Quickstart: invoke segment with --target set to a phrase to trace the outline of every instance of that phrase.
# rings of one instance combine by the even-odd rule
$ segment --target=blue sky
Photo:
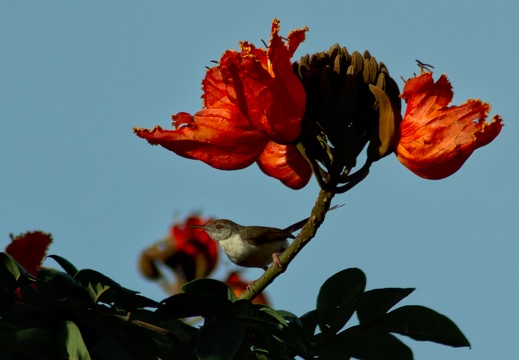
[[[174,217],[198,210],[209,216],[230,218],[239,223],[283,227],[308,216],[319,189],[314,180],[305,189],[294,192],[262,174],[256,165],[241,171],[221,172],[195,161],[183,159],[159,147],[152,147],[132,134],[132,127],[170,126],[170,114],[181,111],[194,112],[201,108],[200,83],[211,60],[218,60],[225,49],[237,49],[240,39],[261,45],[261,39],[268,40],[272,18],[281,19],[281,34],[306,25],[310,31],[294,57],[325,50],[336,42],[352,51],[368,50],[379,61],[383,61],[398,84],[418,70],[415,59],[435,65],[435,77],[445,72],[453,84],[455,105],[474,97],[490,103],[506,124],[500,136],[487,147],[477,150],[457,174],[440,182],[419,179],[390,156],[375,164],[368,178],[349,193],[337,196],[334,202],[347,205],[329,214],[317,236],[268,290],[275,307],[301,315],[314,308],[317,291],[324,280],[343,268],[359,267],[367,274],[368,288],[397,287],[418,288],[404,303],[426,305],[452,318],[472,343],[472,349],[457,349],[403,339],[413,349],[416,359],[511,359],[519,357],[517,346],[519,249],[517,231],[519,192],[517,188],[519,150],[512,135],[517,133],[517,37],[517,5],[503,0],[475,4],[471,1],[282,1],[245,2],[173,1],[109,1],[1,2],[0,7],[0,228],[0,244],[8,244],[8,235],[35,229],[53,233],[54,242],[49,253],[62,255],[81,268],[93,268],[106,274],[125,286],[158,300],[166,296],[156,285],[143,280],[137,272],[136,261],[140,250],[165,235]],[[251,280],[262,274],[259,270],[248,270],[244,275]]]

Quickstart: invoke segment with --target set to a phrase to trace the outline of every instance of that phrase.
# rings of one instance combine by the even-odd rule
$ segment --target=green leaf
[[[42,281],[37,282],[37,288],[41,296],[48,301],[52,302],[58,300],[63,304],[65,300],[68,306],[87,307],[91,306],[93,302],[87,290],[78,283],[73,277],[66,273],[51,269],[47,269],[38,271],[38,276]]]
[[[195,316],[214,317],[227,317],[229,316],[232,303],[228,300],[205,295],[189,293],[181,293],[172,296],[160,302],[155,312],[159,319],[163,320],[172,318],[176,319]]]
[[[83,340],[80,330],[74,322],[70,321],[67,321],[58,328],[56,336],[56,340],[58,347],[58,356],[61,358],[68,359],[87,360],[91,359],[87,348]]]
[[[103,284],[98,283],[94,285],[90,282],[87,287],[87,290],[93,301],[96,305],[99,302],[102,295],[109,291],[111,289],[110,286],[106,285],[101,285]]]
[[[88,289],[92,297],[96,303],[99,302],[110,304],[114,303],[119,299],[123,297],[136,295],[138,292],[124,288],[118,283],[103,274],[93,270],[88,269],[84,269],[77,272],[74,277],[82,286]]]
[[[74,265],[64,258],[60,256],[56,255],[49,255],[48,258],[51,258],[55,260],[65,271],[65,272],[71,276],[75,276],[78,271],[76,267]]]
[[[232,304],[232,314],[233,318],[242,320],[247,330],[255,334],[255,338],[260,337],[270,345],[269,350],[273,350],[272,347],[276,345],[285,348],[290,348],[294,353],[301,354],[306,354],[307,350],[300,334],[303,331],[299,328],[299,333],[294,329],[287,322],[284,315],[289,314],[299,321],[295,315],[283,311],[279,312],[267,306],[255,304],[253,304],[248,300],[241,299]],[[258,340],[254,344],[256,348],[258,345]]]
[[[382,289],[375,289],[364,292],[359,299],[356,311],[360,324],[365,324],[383,315],[395,305],[414,291],[416,289],[410,288],[386,288]]]
[[[318,323],[321,330],[327,334],[335,334],[343,327],[353,314],[356,308],[358,299],[362,294],[365,288],[366,282],[366,278],[363,272],[359,269],[355,268],[351,268],[339,272],[328,279],[321,287],[317,299],[317,310],[319,315],[319,319]]]
[[[20,271],[16,262],[10,255],[2,252],[0,255],[0,287],[4,289],[10,294],[16,287],[16,281],[21,277]]]
[[[282,326],[288,326],[288,325],[284,317],[279,313],[275,310],[267,306],[263,306],[258,309],[263,313],[265,313],[277,320]]]
[[[431,309],[421,306],[404,306],[394,310],[380,318],[374,325],[378,329],[389,332],[393,332],[408,336],[416,340],[423,341],[430,341],[454,347],[470,347],[470,343],[453,321],[441,314]]]
[[[232,290],[223,282],[214,279],[206,278],[202,278],[191,281],[187,283],[182,286],[181,291],[187,293],[193,293],[207,295],[230,300],[233,302],[237,300],[236,296]]]
[[[199,360],[234,359],[243,342],[245,335],[245,326],[240,320],[234,319],[225,319],[221,320],[215,320],[209,321],[201,328],[198,340],[196,351]]]
[[[250,323],[250,321],[260,322],[261,324],[266,326],[259,326],[262,328],[268,330],[272,328],[272,326],[282,326],[287,324],[284,319],[272,309],[266,306],[254,304],[249,300],[242,299],[237,301],[233,303],[231,308],[233,317],[241,319]]]

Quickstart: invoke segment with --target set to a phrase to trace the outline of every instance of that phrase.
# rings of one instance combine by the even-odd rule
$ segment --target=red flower
[[[167,266],[176,274],[178,282],[175,286],[178,288],[188,281],[208,276],[216,266],[218,258],[218,251],[216,242],[211,239],[205,232],[199,229],[192,228],[193,225],[204,225],[211,219],[203,219],[197,216],[191,216],[184,222],[175,224],[171,227],[170,234],[162,241],[146,249],[141,255],[139,262],[141,272],[147,277],[151,279],[158,279],[162,277],[156,264],[161,264]]]
[[[408,103],[404,118],[401,124],[401,137],[396,150],[396,154],[401,163],[417,175],[429,179],[441,179],[449,176],[456,172],[476,149],[486,145],[495,139],[500,132],[503,125],[500,115],[495,115],[489,124],[486,120],[491,105],[471,98],[460,106],[448,106],[453,97],[452,87],[446,76],[442,75],[435,84],[431,73],[424,73],[406,81],[401,97]]]
[[[184,266],[183,271],[187,275],[186,280],[189,281],[198,278],[202,278],[208,276],[214,269],[217,263],[218,257],[218,250],[216,242],[210,238],[205,231],[196,228],[192,228],[193,225],[204,225],[208,223],[210,219],[205,219],[195,216],[191,216],[182,224],[175,224],[171,229],[171,234],[174,245],[176,249],[176,254],[182,254],[180,257],[181,262],[186,263],[184,259],[186,256],[189,258],[188,263],[194,260],[195,268],[192,272]],[[172,264],[172,258],[166,260],[166,263],[171,266]]]
[[[135,133],[153,145],[160,145],[183,157],[200,160],[215,168],[223,170],[235,170],[245,168],[256,162],[267,175],[275,177],[291,188],[298,189],[304,187],[310,179],[311,170],[308,164],[293,144],[301,132],[301,119],[305,110],[306,95],[302,84],[292,69],[291,58],[299,45],[304,39],[307,28],[295,30],[290,33],[285,44],[279,33],[279,20],[273,20],[270,44],[266,51],[247,42],[240,43],[241,51],[228,50],[223,55],[218,65],[208,70],[202,83],[204,108],[193,115],[182,112],[172,116],[174,130],[165,130],[157,125],[153,130],[133,128]]]
[[[39,231],[34,232],[28,232],[19,236],[12,238],[12,242],[6,247],[6,252],[10,255],[28,272],[35,277],[46,255],[47,248],[52,243],[52,236]]]
[[[225,282],[233,291],[238,298],[246,289],[248,284],[242,280],[241,275],[237,272],[231,272]],[[270,305],[266,297],[262,292],[251,302],[258,304]]]

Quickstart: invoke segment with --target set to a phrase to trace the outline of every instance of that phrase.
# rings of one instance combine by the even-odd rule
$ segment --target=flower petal
[[[310,166],[294,145],[283,145],[270,141],[261,155],[257,162],[260,168],[265,174],[278,179],[285,185],[293,189],[301,189],[308,183],[312,173]]]
[[[223,55],[219,65],[222,77],[227,84],[227,94],[230,101],[234,103],[256,128],[264,133],[274,141],[282,143],[293,142],[299,135],[301,130],[300,123],[305,109],[306,95],[302,84],[293,71],[290,59],[298,45],[304,38],[304,34],[308,29],[300,29],[291,33],[290,39],[293,39],[293,44],[285,44],[279,35],[279,20],[274,20],[272,27],[271,41],[267,51],[255,48],[251,43],[241,42],[241,52],[228,51]]]
[[[216,66],[207,70],[206,75],[202,82],[203,96],[202,94],[203,104],[203,108],[209,108],[214,106],[220,102],[225,102],[229,103],[229,99],[227,97],[227,87],[224,81],[221,73],[219,67]]]
[[[151,145],[160,145],[167,149],[172,151],[181,156],[202,161],[217,169],[226,170],[235,170],[245,168],[257,160],[267,142],[267,138],[250,125],[236,107],[229,105],[224,107],[201,110],[193,116],[186,113],[179,113],[173,116],[173,124],[176,130],[165,130],[158,126],[151,130],[134,128],[134,132],[140,137],[146,139]]]
[[[487,145],[499,134],[503,125],[501,117],[496,115],[489,124],[486,119],[490,110],[490,105],[479,100],[469,100],[460,106],[445,107],[451,102],[453,96],[452,87],[446,76],[442,75],[435,84],[430,73],[424,73],[417,77],[410,79],[406,82],[402,96],[407,101],[407,109],[401,125],[401,137],[396,152],[398,158],[402,164],[419,176],[429,179],[441,179],[451,175],[456,172],[477,148]]]

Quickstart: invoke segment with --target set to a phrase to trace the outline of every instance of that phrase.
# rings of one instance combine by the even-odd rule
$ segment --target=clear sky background
[[[255,165],[242,171],[222,172],[196,161],[183,159],[160,147],[153,147],[133,134],[132,127],[170,126],[170,115],[180,111],[195,112],[201,108],[200,83],[211,60],[218,60],[226,49],[237,49],[240,39],[260,44],[262,38],[268,42],[272,18],[281,19],[281,34],[306,25],[310,30],[294,58],[327,49],[336,42],[352,51],[368,49],[377,60],[384,62],[402,90],[401,76],[407,78],[419,71],[414,59],[435,65],[435,78],[446,72],[455,90],[454,104],[476,97],[493,104],[492,112],[502,115],[506,127],[492,144],[476,151],[459,172],[443,181],[429,181],[416,177],[391,156],[373,165],[369,177],[349,193],[337,196],[334,202],[347,205],[330,213],[316,237],[267,291],[275,308],[288,310],[300,315],[314,308],[318,289],[326,278],[347,267],[360,267],[367,275],[369,289],[385,287],[417,287],[404,303],[428,306],[452,318],[472,343],[472,349],[458,349],[404,339],[419,360],[454,359],[519,359],[517,343],[519,317],[518,164],[518,127],[518,5],[508,0],[478,1],[249,1],[109,1],[5,1],[0,6],[0,247],[8,243],[8,235],[35,229],[53,233],[54,241],[49,252],[67,258],[80,268],[94,268],[144,295],[158,300],[167,297],[158,286],[141,278],[135,265],[140,251],[166,234],[175,214],[182,217],[197,209],[205,215],[229,218],[241,224],[284,227],[309,215],[319,189],[314,179],[304,190],[292,191],[274,179],[266,177]],[[262,275],[260,269],[243,273],[250,281]]]

